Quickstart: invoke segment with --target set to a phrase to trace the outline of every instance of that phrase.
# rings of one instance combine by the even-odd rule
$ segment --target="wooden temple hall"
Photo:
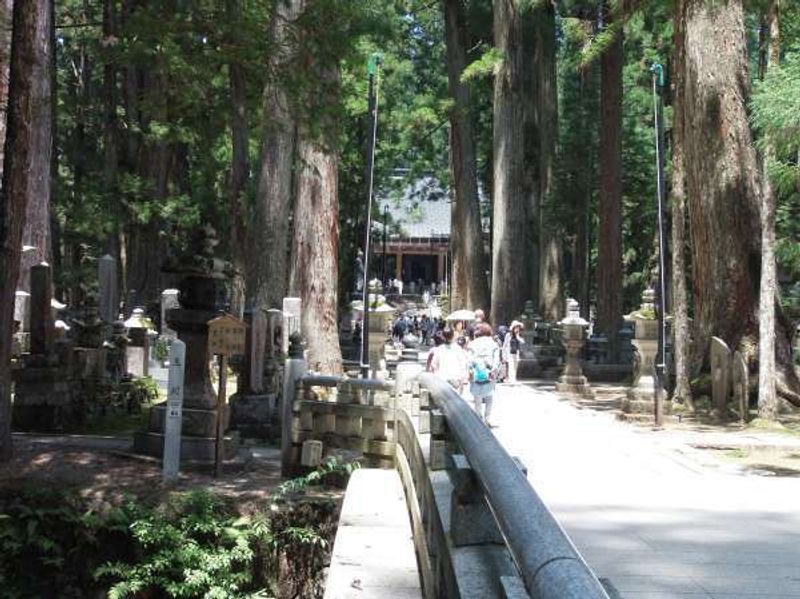
[[[402,293],[442,293],[446,291],[450,275],[449,242],[450,238],[451,202],[446,191],[441,188],[435,179],[428,177],[410,185],[398,196],[380,198],[379,203],[381,213],[375,224],[373,252],[377,277],[383,276],[384,252],[385,248],[385,279],[403,282],[399,287]]]

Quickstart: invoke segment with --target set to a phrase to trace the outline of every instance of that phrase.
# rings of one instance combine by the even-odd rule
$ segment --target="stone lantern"
[[[142,308],[135,308],[130,318],[124,322],[129,342],[126,349],[126,364],[127,372],[136,377],[141,377],[148,376],[149,372],[149,353],[150,337],[149,332],[151,325]]]
[[[567,303],[568,311],[567,317],[560,322],[562,329],[562,343],[566,351],[566,359],[564,371],[556,386],[556,391],[571,393],[591,398],[594,394],[586,378],[583,374],[579,356],[586,342],[586,329],[589,323],[580,316],[579,303],[571,298]]]
[[[643,292],[641,305],[639,309],[626,316],[626,320],[634,322],[634,337],[632,343],[636,349],[636,355],[634,359],[634,378],[632,387],[628,390],[627,395],[622,404],[622,412],[638,414],[652,414],[654,410],[654,400],[656,389],[655,362],[658,351],[658,321],[655,310],[655,290],[648,289]],[[663,388],[659,387],[658,391],[663,400],[666,395]],[[668,402],[662,401],[665,411],[669,406]]]

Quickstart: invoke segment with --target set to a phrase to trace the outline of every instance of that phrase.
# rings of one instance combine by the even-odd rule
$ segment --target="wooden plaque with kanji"
[[[209,321],[208,326],[209,331],[208,340],[209,353],[228,356],[235,355],[243,355],[245,351],[246,329],[246,324],[242,321],[229,314],[223,314]]]

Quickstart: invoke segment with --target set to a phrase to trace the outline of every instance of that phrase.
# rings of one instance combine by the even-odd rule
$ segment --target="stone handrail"
[[[487,500],[498,527],[516,564],[529,595],[537,599],[608,599],[608,595],[552,514],[532,487],[518,466],[476,414],[451,386],[432,374],[422,374],[419,378],[421,386],[429,390],[433,404],[442,412],[449,432],[461,448]]]

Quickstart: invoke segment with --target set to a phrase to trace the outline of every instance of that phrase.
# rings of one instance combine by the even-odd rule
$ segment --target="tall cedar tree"
[[[759,371],[758,404],[759,417],[769,420],[776,420],[778,413],[778,399],[776,394],[775,375],[775,314],[776,306],[780,309],[778,302],[778,293],[775,255],[776,235],[776,202],[775,193],[766,168],[770,160],[774,158],[774,151],[768,144],[762,160],[762,190],[761,222],[762,244],[759,308]],[[765,27],[769,34],[769,48],[767,66],[777,66],[780,60],[780,0],[770,0]]]
[[[17,0],[14,9],[9,86],[9,94],[2,191],[0,191],[0,271],[3,275],[0,279],[0,460],[8,460],[11,455],[10,355],[13,330],[15,286],[20,271],[21,249],[28,205],[33,195],[43,190],[41,177],[50,178],[50,100],[51,86],[50,65],[52,14],[52,3],[48,0]],[[44,162],[40,152],[47,152]],[[43,105],[47,115],[40,114]]]
[[[539,3],[533,15],[534,29],[534,68],[536,75],[536,89],[535,96],[537,137],[534,141],[538,146],[537,182],[538,214],[534,214],[534,228],[538,225],[540,261],[539,275],[539,301],[542,317],[551,320],[557,320],[564,316],[564,309],[561,237],[554,223],[549,220],[547,207],[555,188],[555,163],[558,135],[558,107],[556,75],[556,38],[555,11],[552,2]]]
[[[287,249],[290,245],[290,223],[292,188],[292,163],[295,150],[296,128],[292,97],[281,82],[293,60],[297,50],[292,27],[305,4],[304,0],[275,0],[269,34],[272,50],[268,64],[269,72],[263,95],[263,128],[261,142],[261,152],[251,240],[250,265],[247,271],[247,290],[249,303],[255,307],[281,309],[288,283]]]
[[[507,323],[521,311],[531,282],[528,270],[529,258],[526,254],[529,248],[528,237],[532,232],[527,225],[530,198],[526,193],[524,174],[526,166],[525,143],[526,124],[525,117],[525,102],[531,100],[524,97],[522,82],[525,70],[531,68],[532,56],[525,56],[523,38],[525,16],[520,0],[494,0],[493,7],[494,44],[503,57],[494,79],[493,124],[493,216],[491,314],[495,323]]]
[[[679,82],[684,103],[683,117],[684,161],[691,231],[695,303],[693,365],[697,368],[706,360],[711,335],[717,335],[754,361],[758,336],[758,310],[761,257],[760,205],[761,197],[760,171],[747,116],[746,105],[750,93],[742,0],[728,0],[712,3],[701,0],[680,0],[678,6],[683,45]],[[778,394],[800,406],[799,382],[791,361],[791,327],[779,308],[776,315],[775,338]]]
[[[623,273],[622,250],[622,121],[623,67],[624,59],[622,26],[610,45],[601,57],[601,118],[599,164],[600,185],[598,214],[599,220],[597,278],[597,315],[596,330],[607,335],[611,352],[616,355],[618,348],[618,333],[622,317],[622,293]],[[606,1],[604,8],[604,20],[607,27],[612,26],[612,12]]]
[[[489,308],[489,292],[486,276],[487,264],[484,249],[477,181],[477,172],[474,136],[470,113],[470,87],[460,80],[467,63],[468,34],[463,0],[444,0],[445,29],[449,90],[454,102],[449,114],[450,126],[450,162],[454,194],[450,245],[452,256],[452,281],[451,304],[454,308]]]
[[[29,76],[34,83],[31,88],[30,117],[33,124],[31,142],[31,150],[28,179],[25,227],[23,233],[22,245],[32,248],[22,253],[17,289],[30,291],[30,267],[42,262],[51,260],[50,212],[53,138],[53,105],[52,101],[54,60],[53,31],[54,6],[52,0],[39,0],[33,4],[38,15],[27,39],[23,51],[28,58],[25,68],[29,71]],[[29,2],[23,2],[23,10],[27,9]],[[15,6],[15,12],[21,9]]]

